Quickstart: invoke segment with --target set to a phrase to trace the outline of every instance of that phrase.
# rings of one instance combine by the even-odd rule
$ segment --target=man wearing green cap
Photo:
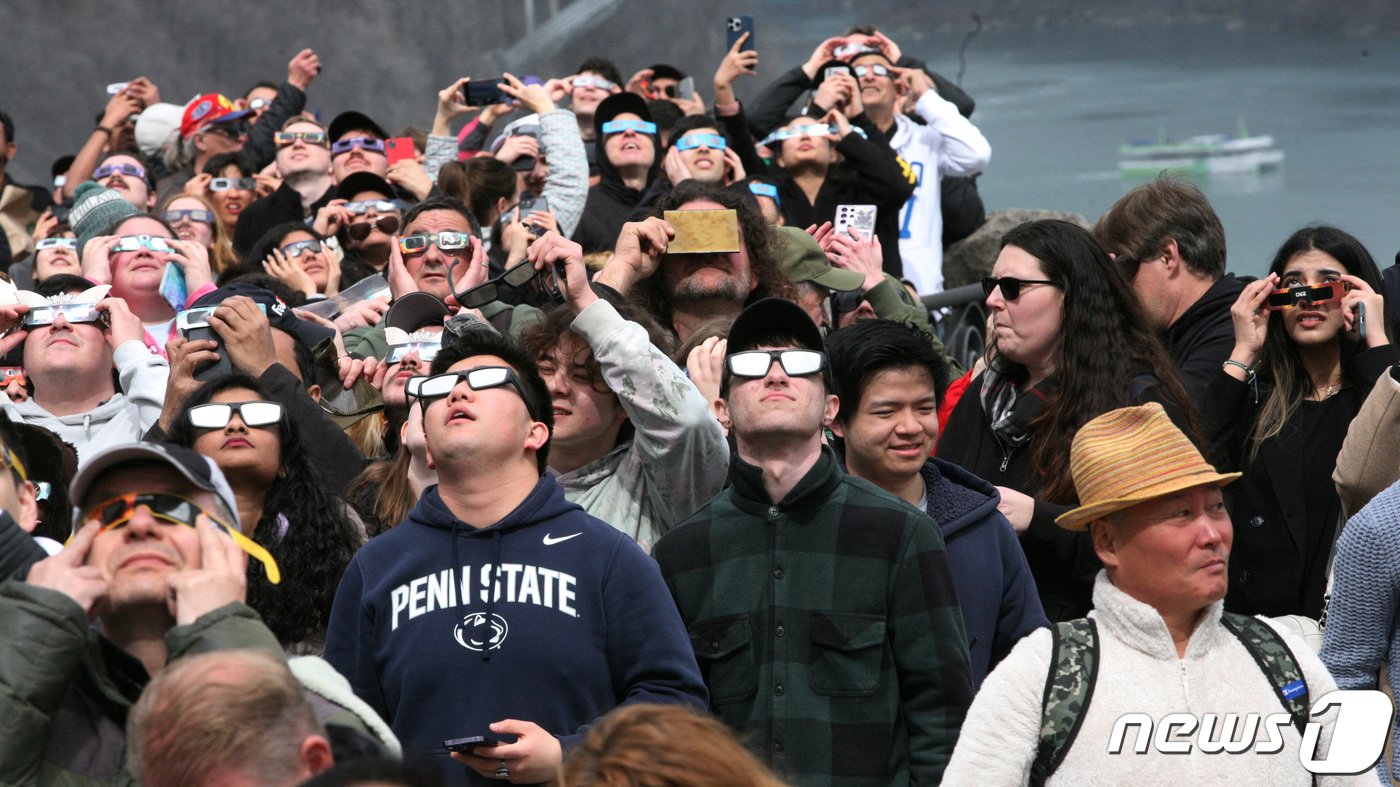
[[[945,784],[1309,784],[1312,777],[1299,760],[1326,753],[1338,714],[1320,714],[1322,745],[1309,752],[1303,744],[1313,702],[1337,688],[1326,668],[1302,639],[1269,620],[1223,613],[1233,532],[1220,489],[1241,474],[1218,473],[1156,403],[1108,412],[1088,422],[1073,438],[1070,463],[1080,506],[1056,518],[1060,527],[1089,532],[1104,569],[1096,579],[1091,616],[1029,634],[982,684],[946,773]],[[1230,741],[1230,756],[1220,756],[1222,741]],[[1357,783],[1374,783],[1374,776],[1362,775]]]

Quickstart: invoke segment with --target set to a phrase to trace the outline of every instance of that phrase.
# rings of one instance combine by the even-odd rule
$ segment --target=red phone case
[[[415,158],[416,152],[412,138],[408,137],[399,137],[386,140],[386,155],[390,166],[402,160]]]

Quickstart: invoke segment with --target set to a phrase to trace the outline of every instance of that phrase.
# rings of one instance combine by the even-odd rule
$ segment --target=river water
[[[1204,177],[1196,181],[1212,201],[1226,229],[1230,269],[1240,273],[1262,274],[1280,243],[1295,229],[1311,222],[1330,222],[1360,237],[1383,268],[1392,263],[1400,242],[1396,195],[1400,156],[1400,51],[1396,41],[1337,37],[1315,38],[1259,32],[1228,32],[1220,28],[1182,25],[1162,28],[1102,28],[980,33],[968,46],[963,86],[978,102],[973,119],[993,144],[993,161],[979,183],[989,210],[1004,207],[1047,208],[1078,212],[1093,221],[1137,181],[1118,176],[1117,147],[1125,141],[1235,131],[1242,120],[1253,134],[1271,134],[1287,157],[1280,172],[1262,175]],[[955,79],[959,35],[951,33],[904,44],[906,50],[928,58],[933,69]]]

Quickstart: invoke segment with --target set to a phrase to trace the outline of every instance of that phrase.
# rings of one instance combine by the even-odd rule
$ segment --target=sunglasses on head
[[[1318,285],[1301,285],[1275,290],[1268,296],[1267,305],[1268,310],[1283,310],[1340,300],[1350,288],[1343,282],[1330,282]]]
[[[401,221],[397,216],[389,215],[380,217],[373,222],[357,222],[349,224],[346,229],[347,234],[352,240],[361,241],[368,237],[375,228],[385,235],[391,235],[398,230]]]
[[[1055,285],[1055,282],[1048,280],[1037,280],[1021,279],[1009,277],[983,277],[982,286],[985,296],[989,297],[999,286],[1003,297],[1006,301],[1015,301],[1020,297],[1022,286],[1043,284],[1048,285]]]
[[[678,150],[687,150],[704,147],[714,150],[725,150],[728,145],[722,136],[711,134],[691,134],[682,137],[676,141],[674,147]]]
[[[334,157],[348,152],[357,147],[365,151],[380,153],[385,153],[385,145],[383,140],[367,137],[356,137],[336,141],[330,146]]]
[[[739,352],[726,357],[726,365],[732,375],[747,378],[761,378],[767,376],[774,361],[779,362],[785,374],[789,376],[807,376],[816,374],[824,368],[826,360],[824,353],[811,350],[790,349],[788,350],[756,350]]]
[[[244,190],[251,191],[256,188],[256,180],[252,178],[225,178],[221,177],[212,179],[208,187],[211,192],[219,192],[231,190]]]
[[[300,132],[281,131],[274,133],[274,142],[279,147],[287,147],[299,140],[303,141],[307,145],[324,147],[328,146],[328,137],[326,131]]]
[[[398,241],[401,253],[407,256],[412,256],[426,252],[430,246],[435,245],[443,252],[452,252],[466,249],[470,244],[471,236],[468,232],[452,231],[442,231],[434,234],[418,234],[402,237]]]
[[[854,75],[859,78],[872,74],[879,76],[888,77],[892,74],[886,66],[878,64],[859,65],[853,66]]]
[[[401,210],[400,204],[389,200],[371,199],[346,202],[343,207],[351,213],[357,215],[361,215],[371,211],[378,213],[396,212]]]
[[[175,251],[166,238],[148,235],[134,235],[120,237],[112,248],[112,252],[134,252],[143,248],[155,252],[171,252]]]
[[[52,325],[61,313],[68,324],[85,324],[106,323],[106,314],[98,309],[94,303],[68,303],[33,307],[24,315],[23,324],[26,328],[42,327]]]
[[[36,250],[41,251],[50,248],[66,248],[76,250],[77,246],[77,238],[59,237],[55,238],[47,238],[36,243]]]
[[[250,401],[233,403],[208,403],[191,407],[188,412],[188,417],[192,426],[199,429],[221,429],[227,426],[236,412],[246,427],[265,427],[282,421],[283,409],[279,403],[264,401]]]
[[[131,164],[122,163],[118,164],[109,164],[100,166],[93,171],[93,180],[101,180],[116,174],[139,178],[144,180],[147,174],[145,169],[139,166]]]
[[[106,500],[90,507],[82,518],[83,522],[97,520],[101,527],[99,534],[119,528],[129,523],[139,509],[145,508],[153,518],[167,523],[195,527],[200,514],[207,516],[215,526],[227,534],[246,552],[263,565],[269,582],[276,584],[280,583],[280,571],[274,559],[266,549],[216,517],[193,501],[175,494],[159,493],[131,493]]]
[[[322,251],[322,245],[321,241],[314,239],[309,239],[289,244],[280,248],[280,251],[286,256],[293,259],[298,258],[304,254],[318,252]]]
[[[425,409],[435,401],[449,395],[454,388],[464,380],[473,391],[481,391],[498,387],[511,387],[516,391],[529,409],[529,401],[525,393],[523,384],[512,368],[501,366],[481,366],[466,370],[454,371],[428,376],[417,376],[409,378],[406,387],[407,395],[418,399]]]
[[[215,221],[215,213],[200,209],[180,209],[178,210],[167,210],[162,214],[164,219],[172,225],[180,223],[187,220],[192,222],[212,225]]]
[[[416,352],[421,363],[428,364],[432,362],[441,350],[441,340],[424,340],[392,345],[389,346],[384,362],[390,365],[401,363],[409,355]]]
[[[625,120],[612,120],[604,123],[601,128],[602,134],[609,135],[631,131],[635,133],[654,135],[658,132],[655,123],[639,120],[623,119]]]

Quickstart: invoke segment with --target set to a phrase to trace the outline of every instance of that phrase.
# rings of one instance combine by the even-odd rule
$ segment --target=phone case
[[[750,36],[745,41],[740,51],[751,51],[755,49],[754,19],[750,16],[744,15],[731,17],[726,20],[726,32],[727,40],[726,49],[732,49],[735,43],[746,31]]]
[[[871,237],[875,231],[877,209],[876,205],[839,205],[836,211],[834,223],[834,231],[851,237],[850,230],[855,229],[863,240]]]

